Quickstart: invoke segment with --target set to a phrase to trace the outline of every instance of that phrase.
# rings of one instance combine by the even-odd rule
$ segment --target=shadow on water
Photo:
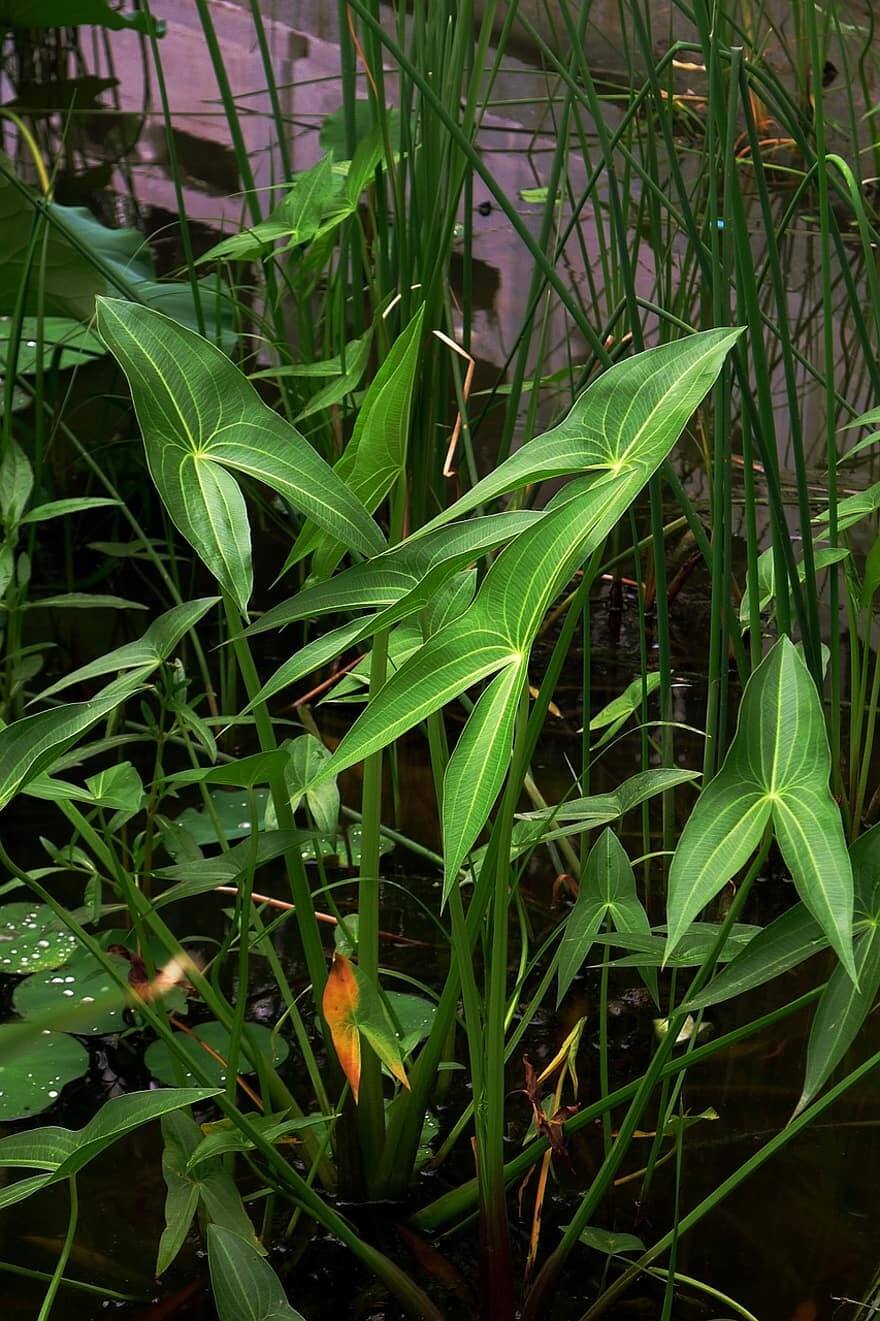
[[[829,1321],[842,1297],[860,1297],[880,1258],[876,1203],[880,1166],[874,1084],[863,1084],[720,1207],[679,1247],[678,1269],[739,1299],[762,1321]],[[63,1316],[78,1321],[115,1314],[144,1321],[211,1319],[206,1263],[192,1243],[157,1291],[152,1274],[164,1203],[158,1132],[153,1127],[128,1138],[81,1177],[82,1214],[69,1272],[145,1299],[133,1306],[64,1293]],[[687,1131],[681,1205],[692,1206],[788,1119],[797,1099],[808,1021],[804,1015],[732,1049],[688,1075],[683,1102],[692,1113],[716,1113]],[[85,155],[109,167],[111,187],[98,201],[107,217],[144,228],[165,271],[179,264],[175,205],[164,135],[133,39],[121,32],[91,71],[120,78],[113,110],[97,109],[76,126]],[[165,67],[176,121],[175,143],[199,250],[242,220],[235,165],[193,5],[168,0]],[[317,125],[340,101],[334,6],[302,3],[295,24],[267,23],[297,169],[310,165],[318,155]],[[478,184],[474,194],[476,390],[491,387],[512,353],[527,294],[520,249],[511,230]],[[510,197],[541,184],[550,149],[544,82],[525,49],[507,60],[479,141],[485,160]],[[670,545],[669,577],[683,579],[670,608],[675,689],[675,759],[683,766],[700,767],[706,684],[701,669],[709,620],[708,583],[687,538]],[[439,882],[400,847],[384,858],[383,958],[393,973],[440,987],[448,951],[422,904],[436,908]],[[299,1261],[305,1244],[295,1237],[276,1262],[308,1319],[397,1316],[382,1294],[336,1244],[319,1238]],[[346,1208],[351,1217],[368,1216],[371,1236],[401,1261],[437,1279],[450,1321],[475,1315],[473,1226],[429,1245],[399,1231],[405,1208]],[[625,584],[602,583],[592,606],[592,688],[597,710],[642,671],[636,597]],[[527,1033],[507,1077],[511,1094],[523,1086],[523,1053],[540,1069],[579,1017],[587,1018],[577,1062],[581,1102],[598,1095],[597,1006],[599,973],[593,968],[578,978],[561,1014],[544,1009]],[[259,187],[278,181],[261,68],[244,7],[227,3],[216,18],[232,83],[247,109],[243,120]],[[137,1036],[90,1039],[91,1070],[41,1122],[81,1125],[108,1095],[149,1084]],[[569,794],[581,747],[580,657],[574,649],[533,768],[548,802]],[[621,1085],[642,1072],[654,1038],[653,1011],[633,973],[624,968],[611,973],[611,1086]],[[63,1197],[43,1196],[0,1218],[0,1257],[37,1270],[51,1270],[68,1222]],[[638,1171],[647,1136],[619,1180],[614,1199],[614,1227],[651,1239],[669,1223],[675,1192],[673,1162],[661,1162],[645,1195]],[[439,843],[427,762],[418,741],[401,744],[399,830],[431,850]],[[818,241],[806,220],[788,241],[786,295],[808,357],[816,334]],[[602,1158],[600,1125],[572,1140],[569,1163],[560,1163],[544,1218],[544,1243],[551,1244]],[[524,918],[536,945],[551,929],[568,897],[549,861],[528,863],[523,878]],[[711,1032],[721,1034],[807,989],[814,980],[809,966],[708,1014]],[[573,1258],[552,1314],[554,1321],[576,1321],[601,1286],[603,1258],[585,1248]],[[596,762],[590,791],[609,791],[642,766],[639,734],[631,732]],[[221,897],[213,895],[190,903],[178,934],[206,944],[222,932]],[[756,890],[747,919],[764,923],[790,903],[791,889],[772,864]],[[597,252],[602,213],[590,209],[563,260],[572,280],[587,288],[583,257]],[[462,1141],[439,1170],[423,1172],[420,1201],[471,1175],[469,1145]],[[4,1275],[3,1318],[32,1317],[43,1286]],[[659,1318],[662,1286],[647,1280],[611,1316]],[[23,858],[52,827],[43,804],[31,820],[24,806],[13,830]],[[681,475],[698,505],[705,496],[697,436],[679,449]],[[256,964],[248,998],[255,1018],[277,1018],[276,990]],[[468,1100],[464,1085],[452,1070],[438,1112],[441,1134]],[[573,345],[561,319],[548,333],[548,370],[566,366]],[[632,858],[663,846],[653,817],[648,835],[632,822],[624,841]],[[681,1321],[715,1318],[720,1308],[684,1291],[675,1307]],[[528,1133],[530,1109],[524,1097],[511,1103],[510,1154]],[[841,328],[840,387],[857,404],[868,382],[851,379],[845,334]],[[281,952],[294,990],[307,982],[294,942],[281,936]],[[517,1234],[525,1255],[533,1190],[526,1186]],[[256,557],[274,568],[285,550],[269,533]],[[100,648],[93,631],[66,644],[77,660]],[[819,404],[807,448],[820,460],[823,437]],[[613,67],[614,42],[602,39],[594,53],[600,67]],[[480,436],[479,461],[491,465],[494,434],[489,426]],[[792,468],[788,431],[780,424],[780,464]],[[360,802],[357,775],[349,772],[344,789],[352,808]],[[260,886],[282,897],[283,881],[268,868]],[[880,1046],[876,1021],[870,1019],[860,1051]],[[336,891],[342,912],[355,900],[353,883]],[[685,789],[675,803],[680,822],[692,801]],[[552,638],[535,650],[533,682]],[[655,277],[647,264],[640,276],[648,293]],[[296,1063],[290,1062],[286,1078],[297,1089]],[[806,374],[801,383],[806,396],[817,389]],[[350,881],[352,873],[337,868],[331,878]],[[269,642],[261,662],[275,662]]]

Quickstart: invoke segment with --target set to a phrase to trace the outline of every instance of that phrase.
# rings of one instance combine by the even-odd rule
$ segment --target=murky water
[[[844,1314],[842,1299],[860,1297],[880,1261],[880,1237],[874,1200],[880,1170],[875,1083],[868,1081],[710,1216],[679,1248],[678,1269],[736,1297],[762,1321],[824,1321]],[[57,1314],[78,1321],[115,1313],[148,1321],[212,1318],[205,1262],[192,1243],[158,1290],[151,1278],[164,1205],[158,1134],[152,1128],[134,1136],[87,1170],[81,1181],[82,1213],[70,1273],[144,1298],[129,1308],[65,1293]],[[691,1073],[684,1100],[693,1113],[713,1108],[719,1117],[688,1130],[681,1202],[690,1208],[788,1119],[799,1093],[808,1018],[806,1013]],[[142,224],[167,268],[177,260],[174,195],[156,94],[133,36],[122,32],[92,52],[91,72],[120,77],[115,112],[97,112],[76,126],[92,159],[113,161],[106,206],[118,219]],[[192,0],[165,0],[160,9],[169,26],[161,51],[174,117],[186,206],[202,247],[241,221],[242,207],[225,119]],[[317,126],[340,102],[336,5],[303,1],[265,6],[266,26],[297,170],[318,157]],[[507,60],[479,139],[484,160],[509,195],[542,183],[552,145],[545,105],[546,81],[526,48]],[[481,185],[475,187],[476,316],[472,327],[474,351],[487,369],[504,367],[527,306],[520,245]],[[244,108],[243,127],[259,187],[279,182],[279,164],[260,59],[246,7],[217,0],[211,6],[232,85]],[[382,927],[425,943],[388,946],[393,968],[440,986],[447,954],[415,899],[436,903],[438,881],[414,871],[412,857],[399,850],[387,858]],[[337,1316],[395,1317],[374,1286],[334,1244],[315,1245],[288,1275],[291,1298],[312,1321]],[[698,728],[704,713],[703,644],[710,614],[705,581],[698,568],[671,606],[676,720]],[[606,586],[596,597],[593,614],[593,682],[596,707],[621,691],[640,669],[638,625],[633,597],[611,598]],[[93,1113],[98,1099],[148,1082],[136,1039],[121,1042],[93,1040],[91,1075],[66,1089],[61,1106],[38,1121],[80,1125]],[[51,1271],[66,1225],[67,1209],[61,1192],[30,1201],[0,1219],[0,1258]],[[577,1017],[588,1016],[579,1062],[582,1101],[597,1095],[596,975],[579,978],[561,1016],[544,1011],[522,1045],[536,1065],[550,1058]],[[575,655],[537,758],[536,774],[549,800],[567,791],[580,751],[579,677]],[[652,1015],[624,970],[612,979],[611,1082],[617,1086],[641,1072],[653,1041]],[[639,1178],[620,1183],[614,1198],[615,1226],[650,1240],[668,1227],[674,1191],[672,1166],[665,1164],[641,1203]],[[601,1160],[601,1129],[580,1133],[545,1214],[544,1243],[550,1245]],[[805,224],[790,245],[786,278],[792,315],[804,322],[804,353],[819,352],[810,318],[818,296],[818,243]],[[403,744],[405,793],[397,826],[430,848],[438,843],[427,767],[416,739]],[[467,1230],[435,1244],[448,1261],[452,1292],[438,1293],[450,1321],[474,1316],[472,1232]],[[806,969],[710,1013],[713,1032],[722,1033],[808,988],[814,973]],[[601,1284],[601,1259],[585,1250],[573,1257],[552,1314],[554,1321],[578,1318]],[[613,74],[619,67],[619,5],[596,4],[587,43],[595,66]],[[523,891],[536,940],[555,920],[552,868],[536,863],[526,874]],[[598,763],[592,789],[612,789],[639,767],[637,740],[630,738]],[[790,901],[790,888],[771,870],[755,894],[750,920],[767,921]],[[4,1275],[4,1318],[32,1317],[41,1287]],[[565,254],[572,280],[585,284],[583,255],[597,252],[599,215],[587,209],[580,244]],[[179,920],[204,940],[219,930],[219,905],[213,897],[190,904]],[[661,1286],[647,1281],[610,1315],[658,1317]],[[823,437],[821,401],[805,378],[807,440],[819,462]],[[435,1193],[471,1173],[465,1145],[427,1180]],[[383,1246],[413,1268],[413,1249],[397,1229],[403,1208],[388,1211]],[[571,335],[561,317],[550,327],[547,371],[567,365]],[[678,732],[675,752],[682,765],[699,766],[703,749],[698,735]],[[257,974],[249,991],[256,1013],[276,1014],[272,988]],[[453,1074],[439,1118],[451,1121],[468,1098]],[[681,1300],[675,1319],[717,1318],[719,1306]],[[856,405],[867,386],[850,378],[845,342],[840,365],[841,386]],[[527,1132],[528,1107],[512,1105],[511,1155]],[[781,464],[791,468],[790,435],[780,399],[777,431]],[[530,8],[545,40],[557,41],[551,9],[535,3]],[[22,861],[35,836],[36,822],[22,809],[17,844]],[[702,469],[683,458],[681,470],[695,499],[704,498]],[[653,18],[656,43],[668,40],[668,6],[657,4]],[[291,944],[283,953],[293,987],[306,981]],[[120,165],[114,145],[128,126],[133,140]],[[358,779],[350,774],[346,789],[351,806],[359,805]],[[509,1089],[522,1085],[520,1060],[510,1065]],[[643,841],[633,826],[627,849],[638,856]],[[527,1240],[529,1190],[517,1238]],[[71,640],[74,651],[98,646],[92,637]],[[647,265],[639,276],[650,293],[655,273]],[[877,1049],[876,1015],[864,1031]],[[40,830],[52,830],[41,805]],[[845,7],[858,19],[865,5]]]

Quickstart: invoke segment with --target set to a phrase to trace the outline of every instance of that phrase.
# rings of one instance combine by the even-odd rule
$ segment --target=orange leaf
[[[330,972],[325,987],[322,1004],[324,1016],[330,1029],[333,1042],[339,1061],[351,1087],[356,1102],[358,1098],[361,1066],[360,1038],[355,1018],[360,998],[360,990],[353,966],[344,955],[335,951]]]

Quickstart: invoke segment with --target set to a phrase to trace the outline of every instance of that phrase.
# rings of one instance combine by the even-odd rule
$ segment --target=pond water
[[[761,1321],[822,1321],[849,1315],[844,1300],[861,1298],[880,1264],[876,1191],[880,1178],[876,1080],[867,1080],[705,1220],[679,1247],[678,1269],[740,1300]],[[209,1321],[213,1316],[205,1260],[192,1241],[160,1287],[152,1279],[164,1200],[158,1131],[150,1127],[117,1146],[82,1176],[80,1227],[69,1273],[142,1299],[129,1304],[65,1292],[58,1314],[75,1321],[117,1315],[137,1321]],[[689,1111],[717,1113],[687,1131],[682,1206],[692,1206],[788,1119],[798,1098],[809,1015],[806,1011],[689,1073],[684,1098]],[[121,32],[94,50],[89,72],[119,78],[115,108],[86,116],[75,128],[92,160],[113,165],[100,203],[106,215],[143,227],[166,271],[179,262],[175,201],[161,116],[134,37]],[[235,161],[194,5],[188,0],[156,1],[169,26],[162,49],[184,181],[184,200],[202,250],[241,222]],[[319,154],[318,125],[340,103],[336,5],[300,2],[266,7],[266,25],[297,170],[311,165]],[[528,286],[521,247],[487,190],[475,187],[475,317],[472,329],[478,385],[505,367],[526,308]],[[482,156],[509,196],[543,184],[551,147],[545,80],[527,47],[507,59],[479,139]],[[393,969],[440,987],[448,955],[419,901],[436,902],[438,880],[415,867],[412,855],[399,848],[385,858],[382,922]],[[474,1226],[426,1245],[401,1228],[407,1207],[344,1208],[355,1220],[362,1215],[378,1244],[433,1285],[450,1321],[475,1315]],[[380,1290],[329,1240],[304,1248],[296,1239],[277,1265],[285,1267],[292,1300],[311,1321],[334,1317],[396,1318]],[[212,8],[232,86],[247,112],[242,118],[258,186],[269,187],[281,177],[260,60],[246,6],[216,0]],[[705,712],[704,643],[709,621],[708,585],[686,538],[671,550],[670,572],[687,567],[671,609],[676,721],[698,730]],[[635,594],[603,583],[593,603],[593,698],[598,710],[641,671]],[[149,1083],[136,1036],[90,1040],[90,1075],[67,1088],[60,1104],[37,1121],[79,1126],[95,1111],[97,1099]],[[588,1017],[578,1061],[581,1102],[599,1091],[596,1015],[599,973],[580,977],[560,1016],[546,1009],[526,1035],[522,1050],[536,1066],[550,1059],[578,1017]],[[0,1220],[0,1258],[38,1270],[51,1270],[68,1222],[65,1197],[60,1193],[26,1202]],[[574,652],[536,760],[535,774],[550,802],[567,792],[580,749],[580,660]],[[641,1073],[654,1038],[653,1014],[633,973],[621,969],[612,976],[611,1083],[618,1086]],[[817,349],[813,315],[819,293],[819,241],[805,218],[787,249],[786,294],[807,358]],[[640,1202],[641,1181],[628,1166],[614,1197],[615,1226],[650,1240],[669,1225],[675,1171],[665,1163]],[[551,1243],[602,1158],[601,1125],[578,1134],[544,1211],[544,1243]],[[426,763],[415,740],[404,745],[399,829],[431,850],[439,844]],[[814,984],[813,966],[804,969],[710,1012],[711,1031],[721,1035]],[[571,1259],[552,1321],[575,1321],[597,1293],[602,1259],[586,1250]],[[553,925],[560,899],[550,865],[533,865],[522,889],[536,941]],[[615,76],[620,7],[598,4],[588,39],[596,66]],[[597,254],[603,215],[589,209],[563,260],[571,279],[586,288],[584,255]],[[791,887],[772,864],[756,890],[746,921],[765,922],[791,902]],[[638,739],[629,738],[598,763],[592,790],[610,790],[640,767]],[[36,835],[52,832],[51,812],[20,806],[20,817],[6,830],[23,862],[37,859]],[[207,943],[221,930],[219,895],[191,902],[179,933]],[[3,1275],[3,1319],[34,1317],[43,1286]],[[471,1174],[463,1142],[438,1172],[424,1172],[416,1204]],[[661,1285],[647,1281],[609,1314],[615,1319],[660,1317]],[[820,464],[824,433],[817,389],[804,373],[806,447]],[[867,405],[868,382],[853,377],[845,325],[838,328],[840,388],[854,406]],[[274,985],[257,964],[247,996],[256,1018],[277,1016]],[[573,346],[562,318],[549,326],[547,370],[565,366]],[[679,764],[699,768],[703,748],[699,734],[677,731],[674,745]],[[681,1299],[675,1321],[727,1317],[722,1305]],[[462,1082],[451,1072],[439,1119],[453,1120],[468,1099]],[[697,505],[706,497],[703,468],[680,457],[680,473]],[[777,402],[777,441],[783,470],[793,467],[782,391]],[[101,646],[91,626],[67,639],[77,663]],[[292,941],[281,947],[290,984],[300,988],[307,978]],[[526,1134],[530,1115],[524,1097],[508,1132],[513,1155]],[[858,1054],[880,1046],[876,1015],[865,1028]],[[518,1247],[527,1242],[531,1188],[525,1188]],[[257,554],[274,566],[280,551],[270,532]],[[353,809],[360,803],[357,776],[349,773],[344,793]],[[533,6],[545,38],[555,39],[545,6]],[[508,1068],[510,1092],[523,1085],[520,1057]],[[647,261],[638,277],[648,298],[656,276]],[[665,36],[668,8],[658,4],[654,32]],[[270,871],[260,885],[282,896],[285,887]],[[481,440],[480,462],[492,464],[492,436]],[[575,193],[587,177],[582,162],[573,164]],[[642,836],[632,826],[631,856],[641,853]],[[536,229],[538,212],[523,201],[523,216]],[[295,1090],[298,1066],[292,1057],[285,1072]],[[675,804],[681,819],[691,801],[685,791]],[[259,662],[269,668],[277,659],[268,646]],[[117,147],[129,129],[134,139],[121,156]],[[864,278],[853,246],[853,278]],[[845,6],[858,18],[865,5]]]

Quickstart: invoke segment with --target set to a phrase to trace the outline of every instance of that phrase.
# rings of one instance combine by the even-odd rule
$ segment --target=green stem
[[[72,1175],[68,1178],[69,1202],[68,1224],[63,1246],[36,1321],[48,1321],[56,1297],[71,1253],[77,1228],[79,1207],[76,1176]]]
[[[521,788],[523,759],[528,719],[528,685],[524,679],[518,709],[513,754],[500,815],[491,916],[492,923],[487,1011],[485,1063],[482,1098],[477,1098],[478,1138],[477,1157],[481,1196],[482,1287],[492,1307],[491,1315],[501,1321],[513,1316],[512,1261],[504,1176],[505,1086],[505,1031],[507,1000],[508,912],[510,897],[510,851],[513,823]]]
[[[316,1004],[320,1006],[327,974],[327,966],[305,867],[299,847],[286,850],[284,856],[303,950]],[[242,634],[236,606],[227,593],[223,597],[233,650],[249,701],[254,703],[261,686],[248,641]],[[294,831],[294,820],[283,776],[274,776],[270,786],[279,829]],[[277,748],[277,741],[265,700],[253,705],[254,720],[261,750],[267,752]]]
[[[747,1178],[770,1160],[849,1089],[880,1066],[880,1052],[877,1052],[793,1120],[779,1133],[771,1139],[707,1196],[669,1232],[627,1269],[623,1274],[582,1317],[580,1321],[593,1321],[602,1316],[639,1275],[668,1250],[675,1235],[679,1239],[711,1212],[732,1192],[738,1189]]]
[[[358,1260],[382,1280],[399,1300],[407,1313],[418,1321],[445,1321],[439,1311],[412,1279],[383,1254],[366,1242],[345,1218],[322,1200],[275,1146],[267,1140],[251,1116],[240,1111],[223,1092],[218,1092],[214,1098],[215,1104],[262,1156],[279,1191],[342,1242]],[[98,961],[116,984],[128,994],[127,978],[99,944],[41,882],[15,864],[0,844],[0,862],[27,885],[56,915]],[[173,1054],[177,1053],[176,1035],[149,1002],[140,1001],[137,1009]],[[214,1088],[213,1078],[197,1057],[186,1056],[186,1066],[202,1086]],[[207,989],[206,1001],[211,994],[211,987],[191,969],[191,975],[201,993]]]
[[[378,986],[379,964],[379,868],[380,864],[383,755],[381,750],[365,759],[363,775],[361,861],[358,888],[358,936],[357,945],[359,969],[372,984]],[[366,1041],[361,1040],[361,1073],[357,1112],[361,1151],[368,1183],[372,1187],[385,1144],[385,1118],[381,1066],[379,1058]],[[388,633],[384,632],[374,638],[370,667],[370,694],[371,700],[385,683],[387,661]]]
[[[605,1195],[628,1149],[641,1116],[670,1056],[686,1016],[680,1009],[670,1017],[667,1031],[640,1083],[629,1109],[619,1126],[617,1139],[567,1228],[559,1244],[541,1268],[528,1295],[523,1313],[523,1321],[533,1321],[541,1315],[565,1261]],[[719,931],[712,950],[695,977],[691,993],[697,994],[710,978],[718,957],[741,910],[753,883],[768,854],[772,836],[768,831],[744,881],[740,886]]]
[[[721,1037],[698,1048],[688,1057],[680,1056],[667,1062],[661,1072],[661,1079],[675,1076],[684,1070],[698,1065],[815,1003],[824,990],[824,985],[814,988],[795,1000]],[[412,1224],[419,1230],[433,1231],[468,1216],[478,1201],[477,1182],[473,1179],[436,1199],[412,1217]],[[583,1109],[564,1124],[564,1137],[570,1137],[589,1125],[602,1115],[632,1100],[639,1088],[642,1079],[637,1079]],[[545,1138],[534,1141],[505,1166],[505,1177],[508,1184],[521,1179],[542,1157],[549,1146]]]
[[[123,1303],[144,1303],[148,1301],[144,1296],[128,1294],[102,1286],[92,1284],[65,1276],[59,1280],[60,1286],[105,1300]],[[25,1267],[0,1260],[0,1273],[4,1272],[21,1278],[44,1282],[51,1282],[55,1276],[47,1272]]]

